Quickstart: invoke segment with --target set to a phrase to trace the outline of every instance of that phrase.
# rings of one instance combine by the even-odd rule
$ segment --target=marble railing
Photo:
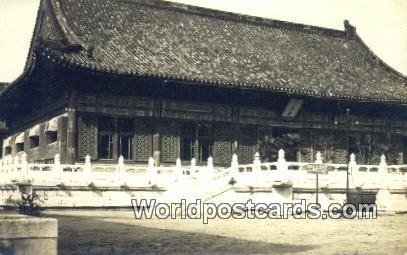
[[[407,189],[407,165],[387,165],[385,156],[382,154],[380,165],[357,165],[355,155],[351,155],[349,164],[340,164],[324,163],[319,152],[315,163],[297,162],[289,162],[284,159],[284,151],[280,150],[277,162],[262,163],[257,152],[253,164],[239,165],[235,162],[232,166],[238,186],[260,187],[281,186],[289,186],[301,188],[315,188],[316,182],[316,172],[318,171],[319,188],[336,188],[341,189],[346,188],[347,174],[349,171],[349,184],[350,188],[378,189],[386,188],[391,189]]]
[[[128,164],[121,156],[116,164],[106,164],[98,162],[91,162],[90,156],[87,156],[84,163],[78,163],[70,165],[61,164],[59,155],[55,156],[53,164],[28,163],[24,154],[20,157],[15,159],[7,158],[0,160],[0,185],[8,185],[27,182],[40,186],[55,186],[59,185],[72,186],[91,186],[106,187],[110,186],[147,187],[155,186],[164,187],[178,179],[203,179],[208,180],[207,176],[214,178],[222,173],[224,177],[226,169],[213,168],[212,159],[208,159],[208,164],[204,166],[197,166],[193,159],[191,165],[185,166],[181,165],[181,161],[178,159],[176,165],[170,166],[156,166],[152,157],[147,164]]]
[[[287,186],[302,188],[314,188],[316,184],[316,171],[318,171],[319,188],[335,188],[342,189],[346,187],[347,173],[349,171],[349,187],[354,188],[364,188],[379,189],[383,188],[396,189],[407,189],[407,165],[387,165],[385,157],[382,155],[380,165],[358,165],[354,155],[352,155],[349,164],[338,164],[324,163],[319,152],[315,163],[299,162],[289,162],[285,160],[284,151],[280,150],[278,160],[274,162],[261,162],[257,152],[252,164],[239,164],[237,155],[233,155],[230,168],[215,168],[211,156],[205,166],[197,166],[193,158],[189,166],[181,165],[179,158],[174,166],[156,166],[154,160],[150,158],[148,164],[128,164],[121,156],[116,164],[106,164],[98,162],[91,162],[90,156],[86,157],[85,162],[68,165],[60,163],[59,155],[55,156],[53,164],[46,164],[28,163],[25,154],[17,158],[6,157],[0,160],[0,185],[9,185],[15,183],[29,182],[39,186],[54,186],[63,185],[68,186],[111,187],[166,187],[177,181],[201,181],[210,184],[223,179],[226,183],[233,178],[235,186],[258,187]]]

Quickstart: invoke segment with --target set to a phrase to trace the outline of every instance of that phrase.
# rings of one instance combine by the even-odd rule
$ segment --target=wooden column
[[[63,117],[59,119],[58,132],[58,133],[60,144],[61,157],[60,159],[63,164],[67,163],[67,127],[68,119],[67,117]]]
[[[67,129],[66,144],[67,148],[66,159],[67,164],[74,164],[76,160],[76,147],[77,149],[76,143],[77,137],[76,106],[76,82],[74,73],[69,73],[71,78],[68,86],[68,106],[66,109],[67,114],[68,112]]]
[[[240,123],[240,110],[238,105],[234,105],[232,109],[232,122],[234,125],[232,129],[231,128],[232,136],[232,146],[231,144],[232,155],[234,154],[238,155],[238,144],[240,133],[240,129],[241,127],[239,121]],[[239,92],[239,101],[240,99],[241,94]]]
[[[156,165],[156,166],[160,166],[161,158],[161,137],[159,132],[155,132],[153,135],[153,157],[155,161]]]
[[[194,144],[194,148],[192,157],[195,158],[196,162],[200,162],[199,157],[199,143],[198,136],[199,125],[200,124],[196,125],[195,134]]]
[[[156,166],[160,166],[161,160],[161,153],[162,149],[161,142],[161,137],[159,125],[160,125],[160,121],[153,121],[152,124],[155,131],[154,132],[152,136],[153,157],[155,161]],[[160,99],[156,99],[153,104],[153,117],[156,119],[160,120],[161,118],[161,101]]]
[[[71,108],[67,108],[68,115],[67,126],[67,134],[66,139],[67,151],[66,162],[69,164],[74,164],[76,159],[76,113],[75,109]]]
[[[113,142],[112,148],[113,150],[112,155],[114,160],[117,161],[120,155],[119,154],[119,145],[118,128],[118,119],[116,116],[114,119],[114,133],[112,139],[112,144]]]

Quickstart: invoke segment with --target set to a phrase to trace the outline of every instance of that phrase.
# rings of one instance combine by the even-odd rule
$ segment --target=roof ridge
[[[321,34],[355,40],[365,49],[369,52],[372,57],[376,61],[386,69],[406,80],[407,80],[407,76],[391,67],[372,51],[356,32],[356,28],[346,19],[344,21],[344,30],[339,30],[304,24],[267,18],[231,12],[186,4],[164,0],[122,0],[126,2],[132,2],[145,5],[151,7],[173,10],[208,17],[228,20],[230,21],[250,23],[257,25],[282,29],[290,29],[295,31],[316,34]]]
[[[150,76],[162,79],[184,80],[194,83],[219,85],[228,87],[233,85],[240,88],[255,89],[266,89],[270,91],[306,96],[359,100],[405,102],[405,80],[385,73],[386,68],[380,68],[377,76],[369,72],[367,64],[361,64],[359,70],[353,72],[352,65],[355,61],[353,53],[357,53],[364,49],[359,40],[355,29],[348,21],[344,22],[345,30],[341,31],[239,14],[159,0],[84,0],[80,8],[97,8],[92,12],[82,12],[73,6],[78,3],[73,0],[68,1],[58,0],[41,0],[47,4],[48,15],[52,16],[52,24],[62,35],[57,38],[66,48],[42,42],[36,45],[39,49],[37,57],[46,57],[46,61],[52,61],[68,67],[78,67],[95,72],[135,76]],[[259,48],[259,54],[265,54],[264,58],[250,56],[247,63],[237,54],[224,53],[223,57],[242,64],[229,68],[226,61],[208,57],[208,62],[213,61],[219,68],[219,73],[216,66],[200,66],[202,62],[197,55],[181,53],[181,60],[172,48],[168,48],[168,54],[163,53],[165,60],[158,59],[153,51],[144,48],[144,44],[161,32],[165,33],[163,42],[171,43],[176,42],[174,38],[178,34],[166,29],[162,22],[152,23],[154,26],[147,30],[146,38],[140,45],[136,43],[137,37],[123,45],[121,49],[111,48],[96,40],[86,40],[86,35],[102,36],[91,24],[79,29],[76,16],[94,21],[90,15],[100,11],[104,19],[100,21],[102,25],[109,21],[110,7],[113,13],[123,11],[126,15],[143,14],[158,14],[139,17],[149,23],[153,19],[179,17],[189,19],[195,19],[212,24],[215,32],[228,26],[239,28],[246,27],[264,33],[271,33],[263,38],[255,34],[250,37],[253,41],[268,39],[276,42],[275,61],[268,65],[254,64],[254,69],[263,71],[250,71],[249,65],[263,61],[271,62],[267,58],[271,53],[269,47]],[[126,33],[138,31],[139,26],[128,26],[107,30],[107,34],[123,41],[129,40]],[[285,58],[286,50],[296,47],[311,47],[308,58],[294,56],[290,59]],[[326,56],[325,60],[334,63],[325,73],[316,71],[322,64],[312,58],[320,56],[318,45],[325,49],[321,56]],[[227,37],[214,43],[221,49],[236,46],[232,38]],[[279,47],[282,37],[275,34],[282,34],[292,39],[293,47]],[[95,59],[92,55],[94,47],[100,47],[106,58]],[[174,59],[180,71],[170,71],[164,65]],[[203,29],[199,22],[190,31],[186,28],[186,36],[193,36],[196,28],[199,33]],[[152,64],[146,64],[129,49],[135,47],[140,50],[137,55],[150,60]],[[289,72],[295,81],[290,84],[284,80],[286,76],[281,72]],[[241,46],[250,53],[250,47],[256,47],[257,44],[249,43]],[[298,63],[304,75],[296,75],[297,71],[292,72]],[[198,52],[201,46],[190,43],[191,50]],[[356,77],[366,70],[370,76],[366,78]],[[246,76],[235,74],[243,68],[247,69]],[[390,85],[383,95],[378,95],[385,85]],[[346,64],[334,64],[343,61],[350,61],[350,67]],[[314,45],[306,44],[313,41],[321,42]],[[174,21],[173,28],[177,31],[177,23]],[[134,20],[128,19],[129,24],[134,24]],[[199,65],[200,70],[190,68]],[[338,49],[335,53],[331,53],[331,49]],[[337,83],[339,88],[332,87]],[[310,64],[310,68],[302,68]],[[359,82],[367,82],[365,86]],[[304,35],[297,38],[296,34]],[[327,73],[334,72],[334,76]],[[226,71],[232,74],[225,75]],[[123,21],[119,18],[116,22]],[[367,88],[370,83],[372,88]],[[257,25],[259,29],[254,29]],[[360,89],[361,84],[364,89]]]
[[[345,30],[339,30],[304,24],[291,22],[256,16],[221,10],[213,9],[205,7],[195,6],[182,3],[166,1],[167,0],[124,0],[122,1],[145,5],[151,7],[170,10],[214,18],[243,23],[250,23],[254,25],[266,27],[270,27],[282,29],[288,29],[290,30],[314,34],[320,34],[347,39],[354,39],[355,32],[355,28],[349,24],[347,20],[344,21],[345,25]]]

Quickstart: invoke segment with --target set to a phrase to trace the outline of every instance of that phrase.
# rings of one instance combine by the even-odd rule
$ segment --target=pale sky
[[[336,29],[343,30],[343,20],[348,19],[352,25],[356,26],[357,32],[374,53],[390,66],[407,76],[407,0],[172,0],[177,2],[257,16]],[[21,74],[25,63],[35,21],[39,0],[0,0],[0,82],[11,82]]]

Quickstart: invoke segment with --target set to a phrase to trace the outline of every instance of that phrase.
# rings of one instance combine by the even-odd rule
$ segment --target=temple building
[[[367,47],[349,22],[345,21],[343,31],[254,17],[157,0],[41,0],[29,53],[23,75],[0,91],[0,122],[5,123],[2,135],[2,158],[17,158],[25,151],[28,162],[51,163],[58,153],[62,163],[70,164],[83,161],[88,154],[93,160],[116,163],[121,154],[127,162],[145,164],[151,156],[157,165],[172,165],[178,157],[186,165],[195,157],[198,164],[204,164],[211,155],[216,166],[229,166],[233,153],[238,154],[239,163],[252,162],[254,153],[258,151],[264,161],[273,160],[279,148],[285,149],[287,160],[309,162],[314,160],[316,151],[321,151],[326,161],[345,163],[350,152],[356,154],[359,163],[378,163],[380,153],[385,153],[390,163],[407,163],[407,78],[384,63]]]

